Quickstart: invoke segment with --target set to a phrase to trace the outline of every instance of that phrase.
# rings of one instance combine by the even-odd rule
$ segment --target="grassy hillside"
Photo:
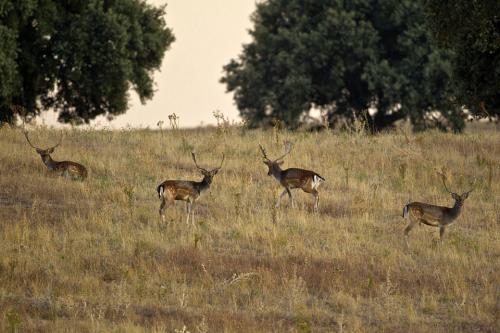
[[[423,134],[387,134],[370,137],[359,133],[346,134],[245,131],[239,128],[164,131],[136,130],[111,131],[77,130],[66,131],[63,144],[53,155],[54,160],[73,160],[89,167],[89,177],[84,183],[50,175],[33,149],[29,147],[19,129],[0,128],[0,331],[163,332],[496,332],[500,326],[500,186],[499,177],[500,133],[496,130],[458,135],[431,132]],[[319,213],[312,212],[313,196],[294,191],[297,207],[292,210],[285,196],[281,209],[272,208],[282,190],[277,182],[267,175],[257,144],[262,143],[272,157],[282,152],[283,139],[296,143],[284,166],[313,169],[328,180],[322,186]],[[466,191],[475,177],[478,181],[456,224],[448,228],[445,241],[440,245],[438,229],[424,226],[413,228],[408,248],[402,236],[406,223],[401,216],[403,206],[410,200],[452,206],[451,196],[444,190],[436,173],[444,168],[451,190]],[[195,149],[201,167],[216,167],[223,151],[227,160],[207,193],[195,204],[195,226],[186,226],[182,201],[166,211],[169,226],[159,223],[159,201],[154,188],[165,179],[202,179],[189,155]],[[58,139],[58,131],[37,127],[31,131],[32,143],[46,147]]]

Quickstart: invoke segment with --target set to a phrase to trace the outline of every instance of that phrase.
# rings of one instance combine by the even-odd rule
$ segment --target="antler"
[[[259,144],[259,146],[264,158],[269,161],[271,160],[268,158],[264,148]]]
[[[285,154],[275,159],[275,161],[279,161],[280,160],[290,153],[293,147],[293,144],[289,141],[287,141],[284,143],[285,147]]]
[[[474,177],[474,180],[472,184],[471,185],[472,188],[468,191],[466,192],[468,193],[472,192],[475,188],[475,186],[477,179],[478,178]]]
[[[63,137],[63,133],[61,130],[61,135],[58,143],[54,146],[48,149],[54,149],[59,146],[62,142]]]
[[[219,167],[215,168],[218,170],[222,167],[225,157],[224,153],[222,153],[222,159]]]
[[[194,162],[196,166],[199,170],[204,170],[202,171],[209,172],[206,169],[199,167],[196,160],[195,154],[196,153],[192,152],[192,157]]]
[[[439,172],[437,173],[441,176],[443,184],[445,188],[445,190],[451,194],[454,193],[447,188],[446,183],[446,176],[444,172]],[[469,193],[471,192],[475,189],[475,185],[477,181],[477,179],[478,178],[474,177],[474,181],[471,183],[471,187],[473,187],[469,190],[465,192]]]
[[[454,193],[452,192],[447,188],[446,183],[446,175],[444,173],[440,172],[437,173],[441,176],[443,184],[447,192],[451,193],[449,194]]]
[[[32,148],[37,149],[38,149],[37,147],[33,146],[33,145],[29,139],[27,129],[26,131],[24,128],[23,133],[29,144]]]

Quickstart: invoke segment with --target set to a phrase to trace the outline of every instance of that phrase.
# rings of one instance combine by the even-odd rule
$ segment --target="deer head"
[[[292,143],[287,141],[284,145],[285,147],[285,153],[281,156],[273,160],[272,160],[268,158],[264,148],[259,143],[259,146],[264,158],[263,163],[267,165],[269,169],[268,170],[268,176],[272,176],[282,171],[280,167],[284,162],[282,159],[291,152],[293,146]]]
[[[192,157],[195,164],[198,169],[204,177],[204,180],[209,184],[211,183],[213,178],[218,172],[221,168],[225,157],[223,152],[222,154],[222,159],[220,164],[218,167],[211,170],[207,170],[198,166],[196,159],[196,156],[194,152],[192,152]]]
[[[35,149],[38,154],[42,157],[42,159],[46,158],[55,151],[55,148],[59,146],[61,143],[63,138],[63,134],[61,131],[61,135],[58,143],[54,146],[44,149],[34,146],[31,142],[29,138],[28,133],[25,129],[23,132],[26,139],[30,146]]]
[[[472,189],[463,193],[460,195],[456,193],[449,190],[446,184],[446,175],[443,173],[439,173],[441,177],[445,190],[449,193],[455,201],[457,206],[462,206],[465,200],[467,199],[469,195],[474,189],[475,179],[473,184],[472,185]]]

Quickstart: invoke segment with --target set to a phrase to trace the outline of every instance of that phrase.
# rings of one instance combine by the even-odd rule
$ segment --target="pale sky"
[[[131,91],[130,106],[126,114],[117,117],[110,123],[102,116],[92,123],[98,126],[110,126],[114,128],[121,128],[129,125],[155,128],[158,121],[162,120],[168,125],[168,114],[176,113],[180,118],[180,127],[193,127],[202,124],[214,124],[213,111],[219,110],[232,120],[239,120],[238,111],[233,101],[232,94],[226,94],[226,87],[218,81],[222,75],[222,67],[242,52],[242,44],[251,41],[247,30],[252,27],[250,17],[255,8],[255,0],[148,0],[147,2],[156,5],[167,3],[166,16],[167,26],[173,30],[176,40],[166,53],[160,71],[155,73],[156,91],[154,98],[142,106],[135,92]],[[42,121],[50,125],[56,124],[56,115],[52,112],[46,112]]]

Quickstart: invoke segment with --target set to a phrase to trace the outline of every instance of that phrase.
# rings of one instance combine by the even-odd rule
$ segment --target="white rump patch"
[[[403,213],[403,218],[408,218],[409,216],[409,209],[408,204],[404,206]]]
[[[163,186],[160,186],[159,189],[159,197],[162,198],[164,194],[164,190]]]
[[[314,175],[313,178],[312,187],[313,189],[317,189],[319,186],[323,181],[324,180],[316,175]]]

